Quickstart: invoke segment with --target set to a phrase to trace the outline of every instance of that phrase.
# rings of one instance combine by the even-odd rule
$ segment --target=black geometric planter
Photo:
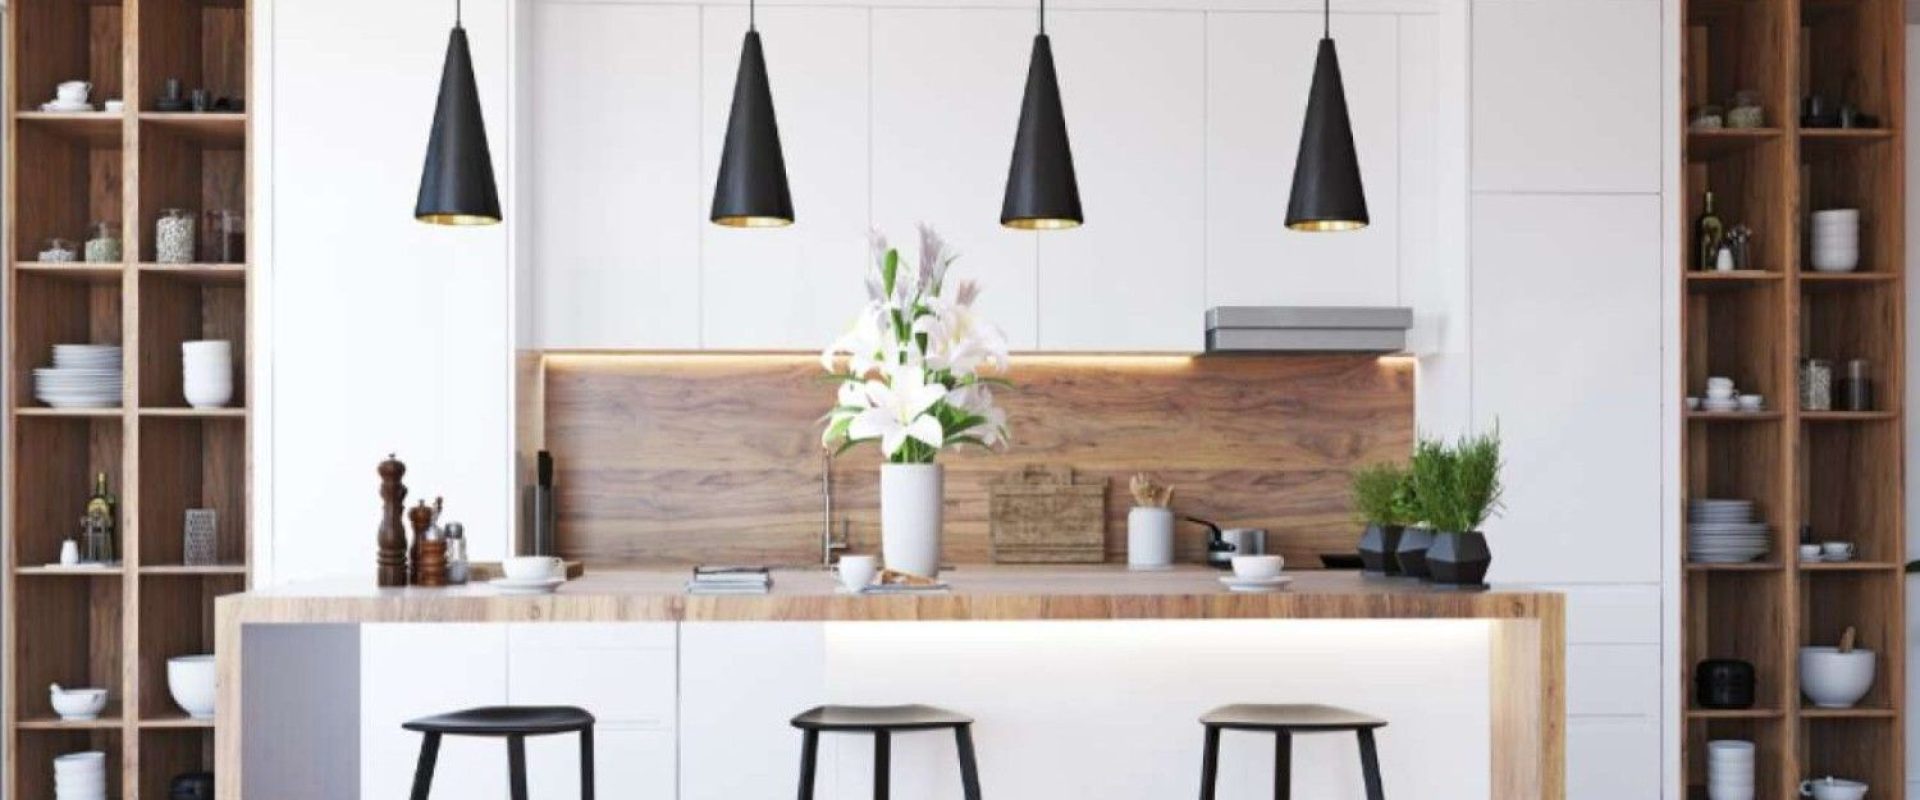
[[[1435,536],[1426,556],[1426,565],[1434,583],[1455,586],[1482,586],[1491,561],[1491,554],[1483,534],[1476,532],[1438,532]]]
[[[1422,527],[1409,527],[1404,529],[1395,552],[1396,559],[1401,574],[1409,577],[1428,578],[1428,550],[1434,540],[1433,530]]]
[[[1399,545],[1404,530],[1402,526],[1384,526],[1376,523],[1368,525],[1360,540],[1358,548],[1365,573],[1375,575],[1400,575],[1400,566],[1395,552]]]

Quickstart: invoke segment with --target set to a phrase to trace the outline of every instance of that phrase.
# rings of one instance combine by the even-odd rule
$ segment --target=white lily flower
[[[973,383],[954,390],[946,397],[949,403],[971,415],[981,417],[983,421],[958,433],[975,435],[989,448],[999,448],[1007,443],[1007,416],[1004,410],[996,405],[990,388],[987,384]]]
[[[924,371],[909,366],[896,369],[891,373],[891,382],[867,381],[865,389],[871,406],[854,418],[847,432],[855,440],[881,439],[882,454],[891,458],[911,439],[919,441],[936,450],[944,446],[944,432],[939,420],[926,413],[947,396],[948,389],[939,383],[926,383]]]

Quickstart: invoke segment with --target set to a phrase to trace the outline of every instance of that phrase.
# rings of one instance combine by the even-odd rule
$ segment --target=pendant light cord
[[[1330,0],[1323,0],[1323,38],[1330,39]]]
[[[462,0],[456,0],[456,28],[461,27],[462,25]]]
[[[756,26],[757,22],[757,3],[753,0],[749,0],[749,30],[753,31],[757,30]]]
[[[1038,30],[1039,34],[1044,36],[1046,32],[1045,24],[1046,20],[1045,8],[1046,10],[1045,0],[1039,0],[1038,11]]]

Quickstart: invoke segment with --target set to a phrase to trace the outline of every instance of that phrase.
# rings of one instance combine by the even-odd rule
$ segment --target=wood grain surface
[[[1127,478],[1142,470],[1178,487],[1177,512],[1212,519],[1227,527],[1266,527],[1271,548],[1297,567],[1314,568],[1321,552],[1351,552],[1358,534],[1347,503],[1347,471],[1366,462],[1403,458],[1413,443],[1412,366],[1405,361],[1353,355],[1261,357],[1017,356],[1010,377],[1017,387],[998,394],[1010,416],[1014,445],[1003,454],[964,451],[947,455],[945,559],[956,564],[989,560],[987,482],[1026,463],[1069,467],[1088,480],[1108,480],[1106,551],[1111,560],[1124,559]],[[546,359],[542,437],[555,456],[560,552],[596,564],[735,562],[787,564],[818,562],[823,519],[820,419],[833,398],[816,359],[800,355],[553,354]],[[832,465],[835,531],[847,520],[854,553],[878,551],[878,456],[870,446],[840,456]],[[1181,560],[1199,559],[1205,531],[1183,523],[1176,546]]]

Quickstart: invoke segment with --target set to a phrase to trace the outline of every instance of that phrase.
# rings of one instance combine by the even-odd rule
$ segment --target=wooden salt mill
[[[423,499],[407,513],[413,529],[413,534],[410,554],[411,570],[411,583],[418,585],[440,586],[445,584],[445,551],[444,540],[440,538],[434,524],[438,518],[442,504],[442,498],[437,498],[431,506]],[[437,555],[433,556],[435,575],[431,583],[427,576],[430,542]]]
[[[378,473],[382,480],[381,493],[384,509],[377,536],[377,585],[383,587],[404,587],[409,581],[407,550],[408,544],[403,515],[407,488],[401,481],[406,471],[405,465],[390,454],[387,460],[380,463]]]

